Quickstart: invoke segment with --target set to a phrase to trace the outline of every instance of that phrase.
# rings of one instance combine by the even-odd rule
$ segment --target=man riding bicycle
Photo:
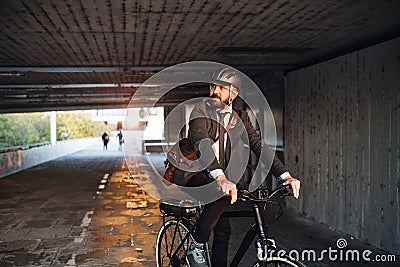
[[[233,109],[232,104],[241,89],[243,90],[239,73],[231,68],[224,67],[213,74],[210,86],[210,101],[203,102],[195,106],[191,114],[188,137],[198,157],[200,157],[200,142],[203,149],[212,150],[215,156],[214,160],[205,170],[187,175],[182,171],[177,170],[174,179],[176,184],[188,187],[195,187],[205,185],[215,181],[224,196],[216,201],[206,204],[197,224],[194,239],[186,255],[191,267],[207,267],[204,252],[204,245],[208,240],[212,231],[214,231],[211,262],[213,267],[222,267],[227,266],[228,245],[231,232],[229,218],[221,217],[237,199],[237,189],[235,184],[226,178],[225,171],[230,158],[230,147],[235,145],[239,139],[244,137],[248,138],[250,148],[258,157],[266,145],[253,126],[246,112],[241,111],[239,116]],[[273,156],[271,170],[272,174],[285,185],[291,185],[295,197],[299,198],[300,181],[292,177],[284,165],[269,149]],[[228,136],[226,130],[236,117],[242,120],[245,130],[232,131]],[[210,118],[211,113],[217,121]],[[223,123],[224,129],[218,125]],[[210,140],[203,143],[202,140]]]

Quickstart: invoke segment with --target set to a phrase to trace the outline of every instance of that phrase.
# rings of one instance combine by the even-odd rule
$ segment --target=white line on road
[[[80,226],[83,227],[85,227],[80,234],[80,236],[75,238],[74,241],[74,243],[81,243],[83,240],[85,236],[86,232],[86,227],[88,227],[91,221],[92,220],[91,215],[93,215],[93,209],[92,211],[88,211],[83,218]]]
[[[68,259],[67,266],[76,266],[75,257],[76,259],[76,254],[72,254],[72,257],[69,261]]]

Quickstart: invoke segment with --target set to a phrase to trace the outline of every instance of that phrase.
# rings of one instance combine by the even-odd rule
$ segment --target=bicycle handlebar
[[[274,196],[278,195],[282,198],[283,198],[287,196],[293,196],[293,194],[291,191],[291,186],[289,185],[280,185],[269,193],[267,188],[265,187],[261,187],[256,190],[257,191],[251,192],[250,192],[246,190],[239,190],[238,195],[238,199],[244,201],[248,200],[255,203],[264,203],[270,201]],[[258,196],[254,195],[257,194],[258,192]]]

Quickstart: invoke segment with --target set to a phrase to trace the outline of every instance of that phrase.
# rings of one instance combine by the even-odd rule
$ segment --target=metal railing
[[[16,151],[21,150],[27,150],[33,148],[50,145],[52,143],[48,142],[39,142],[41,143],[28,144],[26,145],[14,146],[2,148],[0,148],[0,153],[4,153]]]

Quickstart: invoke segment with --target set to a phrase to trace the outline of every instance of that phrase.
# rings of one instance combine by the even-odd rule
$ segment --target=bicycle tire
[[[296,260],[291,259],[287,257],[270,257],[264,262],[259,262],[259,261],[254,264],[253,267],[306,267],[304,264]]]
[[[161,227],[157,237],[156,246],[156,257],[157,267],[189,267],[186,257],[186,252],[193,239],[192,235],[186,240],[184,245],[180,249],[175,257],[168,257],[167,245],[168,243],[168,250],[171,251],[178,247],[184,237],[190,230],[182,223],[174,219],[169,220]],[[175,232],[176,231],[175,239],[172,240]]]

